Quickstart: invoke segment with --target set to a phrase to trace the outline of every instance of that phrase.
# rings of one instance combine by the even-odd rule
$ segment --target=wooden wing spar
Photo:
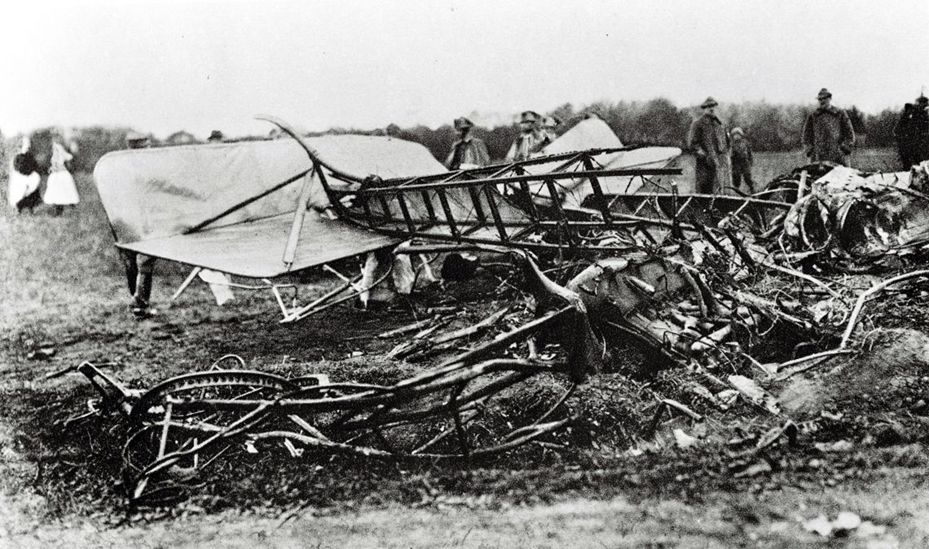
[[[595,147],[577,151],[559,151],[558,143],[585,143],[585,136],[603,134],[605,123],[597,119],[584,120],[549,148],[557,152],[531,159],[473,169],[448,171],[420,144],[389,137],[351,135],[304,137],[280,119],[262,115],[294,139],[287,139],[132,150],[109,153],[99,161],[93,173],[119,248],[244,277],[271,278],[410,240],[458,245],[488,245],[529,249],[617,252],[628,249],[635,235],[669,230],[698,231],[698,226],[733,211],[764,223],[775,211],[788,209],[786,203],[750,197],[678,194],[671,178],[682,173],[673,164],[681,150],[668,147]]]

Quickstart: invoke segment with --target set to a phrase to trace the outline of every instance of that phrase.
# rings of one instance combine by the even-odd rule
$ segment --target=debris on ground
[[[475,246],[479,254],[502,254],[509,262],[499,264],[451,255],[453,278],[473,282],[478,275],[497,277],[497,289],[487,288],[483,307],[438,310],[372,337],[398,340],[386,359],[429,364],[391,383],[372,383],[305,373],[288,377],[242,368],[214,368],[170,378],[144,390],[129,389],[90,362],[77,366],[102,397],[91,410],[122,416],[127,428],[122,455],[128,498],[138,505],[235,454],[279,452],[297,461],[345,454],[377,459],[481,459],[528,445],[554,452],[580,444],[611,444],[618,454],[720,451],[734,480],[768,478],[798,459],[812,472],[821,456],[854,455],[859,445],[878,446],[926,438],[929,392],[929,337],[894,327],[894,315],[925,314],[929,272],[922,269],[929,244],[929,219],[923,219],[929,197],[929,163],[902,174],[867,174],[816,164],[776,179],[761,200],[655,194],[647,198],[611,197],[610,207],[627,216],[604,229],[603,210],[584,210],[593,221],[581,247],[565,246],[554,252]],[[805,523],[806,529],[827,536],[863,528],[845,513],[831,521],[822,516]],[[594,406],[605,402],[624,413],[607,425]],[[593,399],[607,373],[619,382],[608,398]],[[540,238],[560,243],[562,227],[554,226]],[[719,418],[738,418],[738,427],[722,427]],[[643,360],[622,359],[637,352]]]
[[[837,514],[835,518],[831,520],[822,514],[803,523],[804,530],[815,533],[824,538],[838,538],[853,537],[861,539],[883,538],[886,533],[886,526],[876,525],[872,521],[863,520],[855,512],[843,511]]]

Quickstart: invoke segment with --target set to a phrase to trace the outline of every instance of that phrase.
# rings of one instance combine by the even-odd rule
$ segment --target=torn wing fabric
[[[330,221],[308,212],[301,231],[294,263],[288,266],[282,259],[303,185],[310,184],[309,205],[320,210],[330,205],[317,173],[308,183],[302,175],[313,167],[305,152],[291,139],[130,150],[106,154],[97,164],[94,174],[99,194],[120,248],[245,277],[272,277],[393,244],[397,240],[337,221]],[[369,136],[344,135],[307,138],[322,160],[335,170],[360,179],[374,174],[382,178],[411,177],[444,172],[444,168],[422,145],[394,138]],[[330,185],[340,184],[327,171],[323,171]]]
[[[622,142],[605,121],[595,116],[581,121],[544,148],[541,154],[555,154],[585,150],[593,148],[618,148],[623,146]]]
[[[593,149],[621,148],[623,144],[606,122],[599,118],[593,117],[581,121],[540,152],[544,154],[555,154]],[[594,166],[598,169],[633,169],[664,168],[670,166],[681,154],[681,149],[674,147],[642,147],[605,155],[602,160],[602,166]],[[585,201],[594,193],[589,179],[563,180],[558,181],[559,193],[563,193],[561,206],[575,208],[586,207]],[[613,176],[599,178],[598,182],[604,194],[610,195],[635,193],[643,188],[643,178],[635,176]],[[530,173],[545,173],[557,167],[558,162],[526,167]],[[540,183],[533,186],[532,192],[536,196],[547,199],[550,193],[544,184]]]

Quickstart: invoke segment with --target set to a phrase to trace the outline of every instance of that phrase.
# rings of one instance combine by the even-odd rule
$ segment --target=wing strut
[[[312,190],[312,182],[316,167],[314,163],[314,167],[306,175],[296,206],[294,218],[286,245],[282,260],[285,265],[288,271],[294,263],[297,246],[307,210],[307,206]]]

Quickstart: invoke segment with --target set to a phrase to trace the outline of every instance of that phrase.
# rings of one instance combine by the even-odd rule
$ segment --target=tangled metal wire
[[[102,410],[118,410],[128,423],[130,431],[123,448],[124,473],[130,484],[130,499],[137,502],[180,477],[191,477],[229,450],[252,450],[257,441],[278,441],[296,457],[308,448],[325,453],[371,456],[440,459],[480,458],[515,448],[562,427],[573,418],[556,416],[559,409],[576,387],[572,380],[548,408],[536,415],[521,413],[510,421],[500,421],[491,411],[507,404],[496,397],[542,374],[576,379],[570,361],[503,357],[500,352],[541,330],[550,329],[577,312],[569,306],[550,313],[426,371],[391,385],[331,381],[325,374],[289,378],[249,369],[215,369],[226,360],[244,361],[232,354],[214,363],[213,369],[171,377],[144,391],[130,390],[87,361],[75,369],[86,376],[102,397]],[[481,417],[480,428],[471,428]]]

